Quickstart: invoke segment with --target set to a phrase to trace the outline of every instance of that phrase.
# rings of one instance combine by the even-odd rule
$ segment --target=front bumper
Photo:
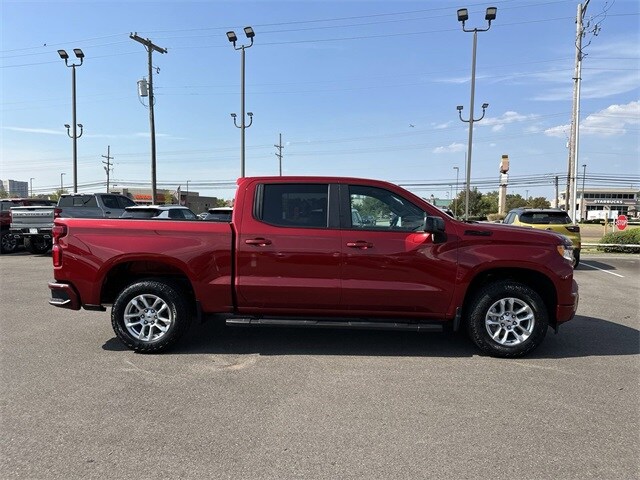
[[[572,303],[566,304],[559,304],[557,307],[556,316],[556,320],[557,324],[563,323],[573,319],[577,311],[578,306],[579,302],[579,294],[578,285],[574,278],[572,281],[572,291],[571,293]]]

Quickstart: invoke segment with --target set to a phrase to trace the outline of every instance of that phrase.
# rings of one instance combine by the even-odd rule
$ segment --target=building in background
[[[24,182],[12,180],[1,180],[0,182],[2,190],[1,190],[7,197],[16,198],[22,198],[29,197],[29,182]]]
[[[638,218],[640,191],[636,188],[585,188],[583,193],[579,188],[576,207],[578,215],[575,217],[582,220],[605,219],[603,218],[614,219],[619,215],[625,215],[631,218]],[[558,199],[560,208],[566,209],[565,195],[563,192]]]

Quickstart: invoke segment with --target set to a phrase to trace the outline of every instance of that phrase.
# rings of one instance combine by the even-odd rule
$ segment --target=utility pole
[[[555,196],[554,200],[553,205],[554,208],[558,208],[559,188],[559,178],[556,174],[555,179]]]
[[[150,40],[139,37],[136,33],[130,33],[130,38],[142,44],[148,52],[148,72],[149,80],[148,84],[149,100],[149,113],[151,137],[151,168],[152,200],[152,204],[156,204],[156,195],[157,191],[156,184],[156,146],[155,139],[154,100],[153,77],[152,52],[156,51],[160,53],[166,54],[167,50],[156,45]]]
[[[585,33],[583,22],[586,11],[590,0],[586,0],[584,5],[578,4],[577,8],[576,27],[576,49],[574,81],[573,103],[571,129],[569,145],[569,153],[567,173],[567,183],[565,195],[565,208],[571,219],[574,224],[577,220],[576,204],[577,198],[577,181],[576,181],[578,161],[579,132],[580,110],[580,98],[581,72],[582,62],[584,55],[582,48],[582,39]],[[595,34],[597,34],[598,26],[596,26]]]
[[[283,148],[282,141],[282,134],[279,134],[279,144],[274,145],[278,150],[278,152],[274,154],[278,157],[279,161],[279,176],[282,176],[282,160],[283,156],[282,152]]]
[[[108,146],[107,156],[103,155],[102,156],[102,157],[107,159],[107,162],[103,161],[101,162],[105,165],[104,168],[106,172],[107,179],[106,184],[106,192],[109,193],[109,182],[110,172],[112,169],[112,165],[109,161],[115,157],[110,157],[110,146]]]

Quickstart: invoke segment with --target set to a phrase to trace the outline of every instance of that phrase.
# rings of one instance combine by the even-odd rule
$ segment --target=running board
[[[381,330],[397,330],[414,331],[443,332],[443,325],[439,323],[411,323],[376,321],[359,321],[349,320],[341,321],[294,319],[255,318],[226,318],[226,324],[233,326],[271,326],[294,327],[338,328],[358,329]]]

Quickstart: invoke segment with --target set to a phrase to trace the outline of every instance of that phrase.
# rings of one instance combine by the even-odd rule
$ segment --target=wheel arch
[[[542,299],[545,305],[549,319],[549,324],[556,329],[556,316],[557,294],[555,286],[552,280],[544,274],[534,270],[511,268],[500,268],[481,272],[471,281],[465,295],[463,306],[462,321],[465,322],[469,312],[468,311],[471,301],[479,290],[488,284],[495,282],[508,280],[517,282],[525,285],[538,293]]]
[[[126,261],[113,266],[105,276],[102,285],[100,295],[100,304],[112,304],[119,293],[128,286],[143,280],[151,280],[166,281],[179,289],[185,294],[189,304],[195,306],[195,295],[193,287],[187,274],[181,269],[176,266],[159,261],[148,260],[138,261]]]

